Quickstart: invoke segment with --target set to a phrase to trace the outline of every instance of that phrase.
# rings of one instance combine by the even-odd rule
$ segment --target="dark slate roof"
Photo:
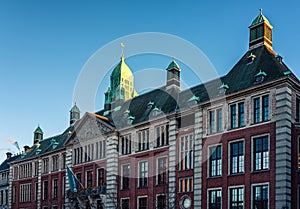
[[[31,158],[40,155],[59,149],[63,147],[64,143],[69,137],[74,129],[74,126],[71,126],[67,128],[62,134],[48,138],[42,140],[37,144],[33,145],[26,153],[27,154],[23,153],[21,154],[21,158],[17,160],[21,160]],[[56,143],[56,146],[53,146],[54,143]],[[38,153],[38,149],[40,150]]]
[[[261,46],[248,51],[244,55],[228,73],[228,74],[224,76],[180,92],[179,94],[175,88],[167,91],[164,87],[146,93],[133,98],[122,103],[121,107],[117,108],[117,111],[113,111],[109,114],[103,114],[107,111],[103,110],[95,113],[109,118],[111,124],[115,125],[116,128],[121,128],[128,125],[127,119],[129,115],[133,119],[132,124],[136,124],[148,120],[151,115],[151,111],[155,108],[161,109],[162,113],[168,114],[188,107],[187,101],[194,96],[199,97],[201,103],[224,95],[220,93],[220,86],[226,87],[225,95],[234,93],[262,83],[273,81],[285,76],[291,76],[297,79],[284,63],[277,60],[275,53],[264,46]],[[255,77],[260,71],[264,71],[267,75],[262,82],[256,82]],[[255,56],[254,62],[250,63],[248,58],[251,54]],[[148,104],[150,102],[154,103],[150,108]],[[124,113],[128,110],[129,110],[128,115]],[[119,105],[115,105],[116,108]]]
[[[14,161],[19,159],[20,157],[20,155],[16,155],[11,157],[10,158],[5,160],[0,166],[0,172],[6,170],[10,169],[9,168],[9,163],[13,162]]]

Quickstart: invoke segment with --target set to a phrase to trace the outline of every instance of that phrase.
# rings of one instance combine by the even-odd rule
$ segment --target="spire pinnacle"
[[[124,59],[124,48],[125,46],[123,42],[121,42],[120,46],[121,44],[121,52],[122,50],[121,58]]]
[[[262,10],[262,8],[258,9],[260,10],[260,15],[262,15],[263,8]]]

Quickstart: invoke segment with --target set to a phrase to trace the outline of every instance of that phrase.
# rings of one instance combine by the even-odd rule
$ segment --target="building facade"
[[[120,62],[113,71],[110,81],[110,87],[106,93],[104,110],[94,113],[86,113],[80,118],[79,108],[75,105],[70,112],[70,126],[59,136],[43,139],[43,131],[38,127],[34,134],[34,145],[23,152],[20,159],[10,163],[10,208],[63,208],[152,209],[175,208],[185,209],[226,208],[274,208],[278,209],[289,208],[300,208],[300,154],[300,82],[274,50],[272,44],[272,26],[261,11],[249,27],[249,49],[229,72],[225,76],[185,90],[180,89],[181,69],[174,59],[167,68],[166,85],[138,96],[134,88],[134,78],[122,55]],[[66,175],[66,167],[71,168],[72,174]]]

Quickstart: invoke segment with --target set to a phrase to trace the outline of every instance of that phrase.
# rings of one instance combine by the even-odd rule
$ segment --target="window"
[[[260,209],[268,209],[268,201],[269,197],[268,192],[268,185],[260,185],[256,186],[253,186],[253,209],[259,208]]]
[[[20,165],[20,178],[27,178],[32,176],[32,163],[30,163],[32,162]]]
[[[25,202],[30,202],[31,200],[31,184],[21,184],[20,187],[20,202],[24,203]]]
[[[188,134],[190,135],[184,135],[180,137],[180,170],[182,170],[193,169],[194,161],[194,153],[193,151],[194,147],[193,134]]]
[[[217,145],[219,146],[214,146],[209,148],[209,167],[209,176],[212,177],[217,176],[221,176],[222,174],[222,152],[221,145]]]
[[[16,186],[13,186],[12,189],[12,203],[16,203],[17,190]]]
[[[300,170],[300,138],[298,135],[298,170]]]
[[[52,159],[52,171],[57,171],[59,167],[58,164],[59,160],[59,156],[57,155],[55,156],[53,156]]]
[[[230,207],[228,208],[237,209],[243,209],[244,207],[244,188],[242,187],[237,187],[235,188],[230,188],[229,191],[229,196],[230,202],[229,200]]]
[[[123,165],[122,168],[122,189],[129,189],[130,187],[129,188],[130,178],[130,164],[125,164],[127,165]]]
[[[232,128],[243,127],[245,125],[244,116],[244,102],[239,102],[241,103],[231,105],[230,108],[230,127]]]
[[[217,132],[221,132],[223,128],[222,127],[222,109],[220,108],[216,110],[213,110],[209,111],[209,133],[212,134]]]
[[[253,139],[253,157],[254,163],[253,161],[255,171],[264,170],[269,168],[269,142],[268,136],[261,136],[263,137],[258,137]]]
[[[296,105],[295,116],[295,120],[296,122],[300,122],[300,100],[297,96],[296,101]]]
[[[166,195],[157,195],[156,200],[157,198],[156,203],[156,209],[163,209],[167,208]]]
[[[129,135],[121,137],[121,153],[122,155],[131,154],[131,135]]]
[[[162,157],[157,159],[157,172],[156,179],[157,185],[159,185],[166,184],[167,182],[167,159],[166,157]]]
[[[81,184],[82,182],[82,173],[80,172],[76,173],[75,174],[75,175],[77,179]]]
[[[148,208],[147,205],[147,197],[138,197],[138,209],[147,209]]]
[[[86,188],[92,188],[93,184],[93,171],[91,170],[87,171],[86,172]]]
[[[14,180],[17,180],[18,179],[19,171],[18,166],[14,166],[13,172],[14,176],[13,175]]]
[[[121,201],[121,209],[130,209],[130,199],[128,198],[122,198]]]
[[[60,168],[65,169],[66,167],[66,153],[63,153],[62,156],[62,167]]]
[[[47,200],[48,198],[48,181],[46,180],[44,181],[43,182],[43,200]]]
[[[67,177],[63,176],[62,181],[62,196],[64,199],[65,195],[65,188],[66,178]]]
[[[100,140],[102,141],[96,142],[96,159],[102,159],[106,157],[106,141],[104,140]]]
[[[251,29],[250,41],[252,41],[259,38],[263,37],[264,33],[264,29],[263,26],[261,26]]]
[[[155,128],[156,145],[156,147],[159,147],[164,146],[169,144],[169,126],[167,125],[162,125],[164,126],[159,126]]]
[[[187,177],[189,178],[183,178],[179,179],[179,192],[189,192],[193,191],[193,178],[191,177]]]
[[[141,161],[143,162],[139,162],[139,186],[140,188],[147,187],[148,185],[148,162],[146,161]]]
[[[49,158],[45,158],[44,160],[43,158],[43,165],[42,163],[43,167],[43,173],[48,173],[49,171]]]
[[[58,197],[58,179],[53,179],[52,182],[52,198],[54,199]]]
[[[34,175],[37,176],[38,176],[38,172],[39,168],[38,169],[39,163],[37,160],[34,164]]]
[[[222,194],[221,189],[215,189],[213,190],[209,190],[208,193],[208,208],[211,209],[221,209]]]
[[[147,130],[149,129],[138,132],[138,151],[148,150],[149,148],[149,130]]]
[[[99,189],[100,187],[100,192],[103,193],[107,192],[106,191],[106,187],[105,176],[105,169],[103,168],[101,168],[97,170],[98,172],[98,179],[97,181]]]
[[[244,171],[244,141],[237,141],[239,142],[234,142],[230,143],[230,173],[232,174],[243,173]]]
[[[253,115],[254,121],[254,123],[258,123],[260,122],[269,120],[269,96],[267,95],[265,96],[259,97],[254,99],[253,102],[254,105],[253,109],[254,117]]]

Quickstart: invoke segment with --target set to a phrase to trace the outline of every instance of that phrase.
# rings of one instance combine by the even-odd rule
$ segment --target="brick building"
[[[110,87],[106,93],[104,109],[95,113],[85,113],[80,119],[80,112],[76,104],[70,111],[70,125],[62,135],[44,139],[42,130],[38,127],[34,134],[34,145],[24,152],[20,159],[11,163],[11,208],[117,208],[128,209],[179,208],[183,209],[214,208],[274,208],[278,209],[289,208],[300,208],[299,138],[300,106],[300,84],[297,78],[272,48],[272,26],[261,11],[249,27],[249,49],[229,72],[225,76],[185,90],[180,90],[180,79],[181,69],[174,60],[167,66],[167,77],[165,86],[140,95],[134,90],[134,78],[122,55],[120,62],[113,70],[110,80]],[[69,178],[65,173],[65,166],[69,166],[80,183],[74,188],[70,188]]]

